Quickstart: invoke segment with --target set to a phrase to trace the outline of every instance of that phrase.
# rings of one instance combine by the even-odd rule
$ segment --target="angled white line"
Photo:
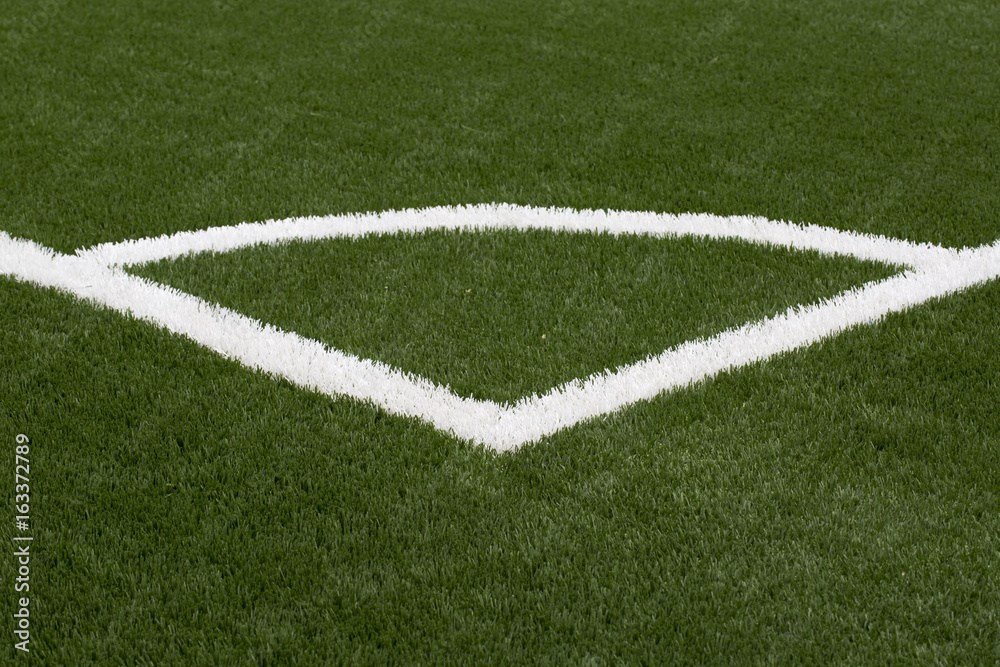
[[[583,212],[492,205],[272,222],[178,234],[167,237],[102,245],[70,257],[0,232],[0,273],[41,286],[57,288],[181,334],[245,365],[333,397],[348,396],[380,406],[391,413],[420,418],[449,433],[499,451],[512,450],[574,424],[734,368],[805,346],[854,326],[874,322],[888,314],[997,278],[1000,273],[1000,243],[961,251],[816,227],[802,227],[755,218],[724,218],[706,215],[673,216],[639,213]],[[812,306],[791,308],[783,314],[672,348],[661,354],[617,370],[566,383],[540,396],[526,397],[513,406],[460,397],[445,388],[376,361],[361,359],[181,292],[126,273],[119,267],[204,250],[220,251],[260,243],[421,230],[436,228],[465,229],[497,228],[596,231],[663,236],[689,234],[717,238],[731,238],[907,265],[915,268],[880,282],[873,282]]]

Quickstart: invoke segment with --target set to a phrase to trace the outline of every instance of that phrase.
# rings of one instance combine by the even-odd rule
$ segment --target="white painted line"
[[[348,215],[299,218],[212,228],[151,238],[103,244],[77,253],[106,265],[133,265],[205,251],[223,252],[251,245],[405,232],[416,232],[434,229],[466,230],[503,229],[525,230],[530,229],[645,235],[657,237],[694,236],[718,239],[735,239],[799,250],[814,250],[827,255],[844,255],[867,261],[877,261],[916,268],[953,260],[957,251],[925,243],[921,244],[816,226],[771,221],[760,217],[737,216],[725,217],[708,214],[675,214],[535,208],[505,204],[481,204],[462,207],[447,207]]]
[[[726,331],[707,339],[684,343],[653,358],[622,368],[615,372],[569,382],[537,398],[523,399],[505,414],[492,441],[496,449],[516,449],[521,443],[533,441],[581,421],[618,410],[631,404],[758,361],[806,346],[856,326],[874,323],[891,313],[904,311],[916,305],[990,281],[1000,276],[1000,248],[1000,243],[962,252],[957,260],[923,271],[907,272],[845,292],[829,300],[803,308],[794,306],[781,315]]]
[[[52,287],[155,324],[190,339],[238,362],[332,397],[347,396],[377,405],[394,414],[417,417],[444,431],[498,451],[511,450],[572,425],[735,368],[802,347],[855,326],[872,323],[887,315],[997,278],[1000,273],[1000,243],[959,251],[814,227],[802,227],[758,219],[562,211],[493,205],[244,225],[104,246],[67,256],[0,232],[0,274],[45,287]],[[532,228],[661,235],[692,234],[714,238],[733,238],[916,266],[915,270],[863,286],[812,306],[790,308],[786,313],[667,350],[661,354],[617,370],[566,383],[540,396],[526,397],[513,406],[461,397],[427,380],[374,361],[361,359],[178,291],[125,273],[119,266],[204,250],[224,250],[259,243],[437,228]]]
[[[332,396],[346,395],[376,404],[395,414],[418,416],[436,425],[453,425],[458,433],[474,433],[471,423],[496,423],[501,413],[501,407],[490,402],[463,398],[422,378],[406,374],[380,362],[359,358],[290,332],[286,332],[177,290],[125,273],[122,269],[105,267],[81,257],[59,254],[28,241],[13,239],[0,230],[0,273],[43,287],[52,287],[154,324],[186,337],[250,368],[284,378],[296,385]]]

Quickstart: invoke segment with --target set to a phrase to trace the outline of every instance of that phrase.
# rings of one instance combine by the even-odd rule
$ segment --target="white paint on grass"
[[[851,256],[864,261],[878,261],[912,267],[923,267],[954,259],[956,251],[929,244],[921,244],[811,225],[805,226],[748,216],[723,217],[710,214],[672,214],[539,208],[502,204],[481,204],[472,206],[446,207],[335,216],[296,218],[213,228],[158,237],[103,244],[77,252],[81,256],[108,265],[134,265],[206,251],[222,252],[260,244],[269,245],[283,242],[357,237],[370,234],[390,234],[442,229],[471,231],[493,229],[601,232],[659,237],[690,236],[718,239],[734,239],[798,250],[815,250],[823,254]]]
[[[580,422],[741,366],[810,344],[854,326],[875,322],[886,315],[995,279],[1000,273],[1000,243],[962,251],[814,226],[801,226],[749,217],[539,209],[506,205],[482,205],[275,221],[199,231],[98,246],[67,256],[0,232],[0,274],[45,287],[53,287],[181,334],[231,359],[331,397],[347,396],[376,405],[391,413],[418,418],[456,436],[500,451],[511,450]],[[173,289],[127,274],[121,267],[197,252],[224,251],[256,244],[442,229],[540,229],[737,239],[795,249],[804,249],[908,266],[907,272],[850,290],[824,302],[791,309],[780,315],[683,344],[635,364],[565,383],[542,395],[526,397],[512,406],[457,396],[448,389],[380,362],[359,358]]]

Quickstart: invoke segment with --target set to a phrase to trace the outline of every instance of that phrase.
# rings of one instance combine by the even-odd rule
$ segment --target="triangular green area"
[[[892,275],[893,267],[807,252],[789,251],[735,241],[542,231],[432,232],[293,243],[248,248],[220,254],[207,253],[138,267],[134,272],[364,358],[373,358],[449,386],[460,395],[510,402],[578,377],[629,364],[676,345],[784,311],[791,305],[815,302],[856,285]]]

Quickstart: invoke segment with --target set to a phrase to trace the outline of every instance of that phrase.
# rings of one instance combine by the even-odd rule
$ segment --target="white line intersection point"
[[[833,336],[851,327],[873,323],[887,315],[1000,277],[1000,241],[974,249],[958,250],[813,226],[802,226],[752,217],[547,209],[491,204],[271,221],[96,246],[67,256],[0,231],[0,275],[67,292],[180,334],[246,366],[335,398],[347,396],[379,406],[388,412],[418,418],[450,434],[499,451],[512,450],[583,421],[733,369]],[[171,288],[126,273],[123,267],[210,250],[221,252],[251,245],[433,230],[538,229],[648,235],[656,237],[694,236],[732,239],[905,266],[905,272],[845,292],[814,305],[791,307],[784,313],[700,340],[690,341],[633,364],[562,384],[539,396],[525,397],[512,406],[462,397],[430,381],[374,360],[362,359]]]

